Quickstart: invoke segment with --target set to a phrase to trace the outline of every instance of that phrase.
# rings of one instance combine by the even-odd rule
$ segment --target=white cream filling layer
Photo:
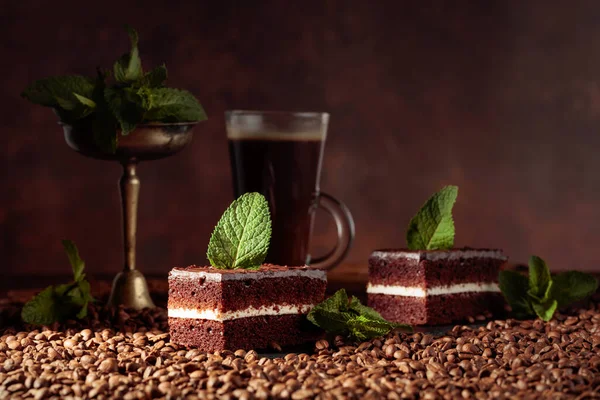
[[[219,321],[231,320],[241,318],[264,316],[300,314],[306,314],[315,306],[311,304],[305,305],[279,305],[263,306],[259,308],[251,307],[241,310],[221,312],[213,309],[204,310],[181,308],[168,308],[168,317],[177,318],[200,319]]]
[[[404,259],[436,261],[443,260],[453,260],[477,258],[507,259],[500,250],[455,250],[453,251],[374,251],[371,256],[392,260]]]
[[[367,293],[413,297],[423,297],[441,295],[446,295],[464,293],[487,292],[500,292],[498,284],[493,282],[486,283],[464,283],[445,286],[440,286],[428,288],[391,285],[377,285],[367,284]]]
[[[198,277],[203,278],[208,282],[236,281],[237,280],[255,280],[269,278],[282,278],[297,277],[326,280],[326,272],[322,270],[303,268],[295,268],[287,270],[261,271],[257,271],[247,272],[242,270],[240,273],[226,274],[218,271],[212,272],[201,271],[197,269],[192,268],[190,269],[172,269],[169,276],[192,277]]]

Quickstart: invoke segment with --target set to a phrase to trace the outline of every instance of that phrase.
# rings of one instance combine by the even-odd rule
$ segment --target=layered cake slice
[[[171,341],[182,345],[196,347],[204,351],[247,349],[266,349],[275,343],[281,346],[290,346],[316,340],[322,332],[306,319],[306,314],[317,304],[324,300],[326,285],[326,275],[324,271],[301,267],[284,267],[272,265],[263,265],[258,269],[218,269],[211,267],[200,267],[174,268],[169,275],[168,319]]]
[[[497,283],[499,272],[507,260],[501,250],[450,249],[452,250],[379,250],[372,253],[369,260],[368,304],[382,315],[387,320],[415,325],[437,325],[449,323],[487,312],[501,312],[504,306],[504,300]]]

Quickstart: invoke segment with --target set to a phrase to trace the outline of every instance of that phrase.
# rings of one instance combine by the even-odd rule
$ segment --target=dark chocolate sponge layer
[[[293,346],[317,340],[322,336],[321,331],[306,319],[306,315],[302,314],[286,315],[253,317],[228,320],[221,322],[209,320],[178,318],[169,318],[170,336],[172,341],[178,344],[197,348],[203,351],[212,352],[217,350],[256,349],[268,349],[274,342],[281,346]]]
[[[169,291],[168,308],[209,309],[223,311],[241,310],[250,307],[259,308],[266,305],[279,304],[299,305],[316,304],[323,300],[326,287],[326,280],[314,278],[314,270],[296,268],[292,269],[285,269],[273,266],[265,266],[256,271],[238,270],[220,270],[208,267],[183,269],[183,271],[202,272],[221,275],[221,278],[228,277],[236,277],[241,279],[226,279],[218,281],[214,281],[200,274],[192,273],[183,275],[171,273],[169,277]],[[270,271],[296,271],[300,276],[277,277],[261,274]]]
[[[325,272],[301,268],[291,268],[269,265],[264,265],[258,270],[221,270],[210,267],[192,267],[184,269],[173,269],[169,275],[169,290],[168,309],[173,310],[179,308],[222,312],[283,305],[312,305],[320,303],[324,298],[326,286]],[[204,351],[247,349],[265,349],[275,343],[281,346],[293,346],[318,339],[322,332],[306,319],[306,314],[287,314],[283,315],[255,316],[230,319],[222,321],[207,319],[168,317],[171,340],[175,343],[198,348]]]
[[[398,296],[377,294],[368,294],[368,305],[376,310],[386,319],[394,322],[407,323],[413,325],[443,325],[464,320],[468,317],[483,314],[487,312],[496,313],[502,312],[505,302],[501,293],[493,292],[471,292],[466,293],[421,297]]]
[[[497,282],[498,273],[507,260],[502,254],[500,250],[480,249],[455,249],[444,251],[411,251],[402,249],[374,250],[369,259],[369,283],[380,285],[394,285],[429,288],[439,286],[447,286],[460,283]],[[481,252],[484,256],[472,256],[473,252]]]

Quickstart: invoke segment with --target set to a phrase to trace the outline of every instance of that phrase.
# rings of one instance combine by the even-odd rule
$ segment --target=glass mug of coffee
[[[346,255],[354,238],[354,222],[348,209],[333,197],[320,191],[319,185],[323,154],[330,114],[313,112],[277,112],[232,110],[225,113],[235,198],[247,192],[258,192],[264,195],[268,201],[272,220],[272,237],[266,261],[274,264],[294,266],[308,264],[313,268],[330,269],[340,263]],[[337,242],[335,247],[323,257],[311,259],[309,248],[316,208],[322,208],[333,217],[337,228]]]

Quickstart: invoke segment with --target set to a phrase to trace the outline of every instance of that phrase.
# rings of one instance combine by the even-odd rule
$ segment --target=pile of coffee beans
[[[393,332],[385,337],[361,343],[347,343],[340,337],[317,341],[312,352],[271,358],[252,351],[241,350],[205,353],[170,343],[163,309],[128,312],[122,309],[115,311],[94,310],[86,328],[75,321],[45,330],[24,326],[3,329],[0,339],[0,399],[49,398],[75,399],[80,398],[103,399],[189,398],[250,399],[284,398],[289,399],[399,399],[410,398],[433,399],[543,398],[554,399],[599,397],[600,390],[600,307],[594,302],[587,308],[567,314],[558,314],[550,323],[539,320],[496,320],[479,327],[456,326],[442,336],[423,332],[408,334]]]

